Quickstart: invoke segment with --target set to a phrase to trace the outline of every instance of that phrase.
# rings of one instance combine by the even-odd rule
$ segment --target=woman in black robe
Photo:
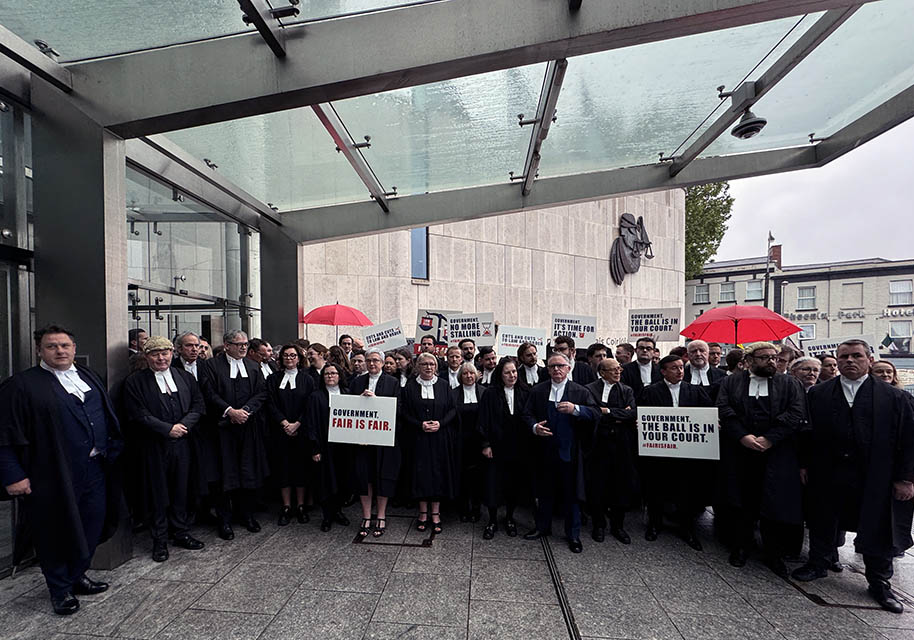
[[[500,361],[493,373],[490,386],[483,395],[480,405],[479,420],[479,431],[481,435],[481,451],[483,458],[483,500],[488,509],[489,519],[483,533],[484,539],[492,539],[497,529],[497,513],[499,505],[504,504],[506,509],[505,530],[509,538],[518,535],[513,515],[524,477],[520,454],[521,443],[527,432],[520,418],[520,414],[528,399],[529,389],[525,384],[518,384],[518,373],[516,361],[512,358],[506,357]]]
[[[321,385],[321,373],[328,358],[329,352],[326,346],[319,343],[311,343],[306,352],[308,363],[307,371],[312,378],[316,389]]]
[[[483,460],[482,455],[481,437],[478,426],[479,403],[485,389],[477,383],[479,375],[473,363],[465,362],[459,367],[457,375],[460,385],[451,391],[459,422],[460,488],[458,499],[458,506],[461,522],[478,522],[480,515],[481,494],[482,488],[480,469]]]
[[[278,526],[288,525],[292,516],[291,489],[295,486],[296,502],[295,515],[299,523],[306,523],[309,519],[305,497],[309,468],[311,446],[302,427],[308,400],[315,388],[311,377],[305,370],[300,368],[304,360],[303,352],[295,345],[287,344],[280,349],[281,369],[271,374],[266,383],[268,394],[268,433],[271,455],[271,468],[274,482],[279,486],[283,505],[280,511]]]
[[[441,533],[440,500],[455,498],[459,485],[459,476],[456,429],[456,412],[451,395],[448,381],[437,376],[438,362],[436,357],[428,352],[419,355],[416,362],[419,373],[418,377],[409,379],[402,391],[402,418],[405,429],[413,435],[414,451],[412,482],[413,495],[419,502],[417,530],[423,531],[427,528],[430,517],[434,533]]]
[[[400,429],[401,443],[401,465],[395,498],[393,502],[395,506],[406,506],[411,509],[415,505],[412,495],[412,478],[414,442],[413,433]],[[396,371],[393,375],[398,381],[402,394],[402,390],[408,380],[414,375],[412,354],[409,348],[403,347],[389,352],[396,364]],[[400,409],[398,409],[398,422],[400,414]]]
[[[313,448],[312,460],[317,468],[316,474],[319,479],[317,486],[322,512],[321,530],[325,532],[330,531],[333,521],[348,527],[349,521],[341,511],[342,499],[351,494],[351,458],[348,445],[328,442],[330,396],[345,392],[340,385],[341,371],[336,365],[328,363],[323,368],[321,374],[321,385],[309,398],[307,408],[307,419],[308,436]]]

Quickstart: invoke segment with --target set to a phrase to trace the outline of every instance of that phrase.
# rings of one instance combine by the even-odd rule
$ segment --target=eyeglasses
[[[425,361],[418,364],[418,366],[429,367],[436,367],[437,363]]]
[[[286,353],[282,355],[283,358],[290,359],[296,359],[299,357],[297,353],[291,352],[293,353]]]
[[[777,355],[773,354],[771,355],[752,355],[753,359],[764,361],[775,361],[778,359]]]
[[[230,342],[226,344],[232,345],[238,347],[248,347],[250,343],[246,342]]]
[[[557,363],[555,364],[548,364],[547,367],[549,369],[560,369],[565,368],[570,366],[567,364],[561,364]]]
[[[380,363],[383,361],[379,358],[370,358],[365,361],[368,362]]]
[[[817,368],[807,367],[799,367],[797,370],[804,373],[816,372],[817,373],[821,370]]]

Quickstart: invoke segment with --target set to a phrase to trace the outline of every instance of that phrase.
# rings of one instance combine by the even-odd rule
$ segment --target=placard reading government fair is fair
[[[328,442],[386,446],[394,446],[396,427],[397,398],[342,395],[331,395],[328,435]]]

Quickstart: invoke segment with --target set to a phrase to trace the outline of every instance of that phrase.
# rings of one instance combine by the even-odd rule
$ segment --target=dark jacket
[[[637,360],[633,360],[622,367],[621,381],[632,389],[638,402],[643,404],[640,398],[641,392],[645,385],[642,383],[640,368]],[[651,364],[651,384],[661,381],[662,378],[658,364]]]
[[[599,379],[586,386],[598,408],[607,408],[609,413],[601,414],[594,433],[593,443],[585,461],[585,469],[588,482],[588,496],[600,503],[627,508],[635,505],[641,488],[637,465],[638,458],[637,407],[633,390],[622,382],[613,385],[606,402],[602,401],[604,381]],[[598,494],[604,494],[601,499]]]

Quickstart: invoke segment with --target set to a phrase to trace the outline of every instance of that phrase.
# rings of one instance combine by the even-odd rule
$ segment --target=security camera
[[[731,131],[731,135],[740,139],[748,139],[753,137],[760,133],[767,124],[767,119],[757,116],[750,110],[746,110],[739,122]]]

